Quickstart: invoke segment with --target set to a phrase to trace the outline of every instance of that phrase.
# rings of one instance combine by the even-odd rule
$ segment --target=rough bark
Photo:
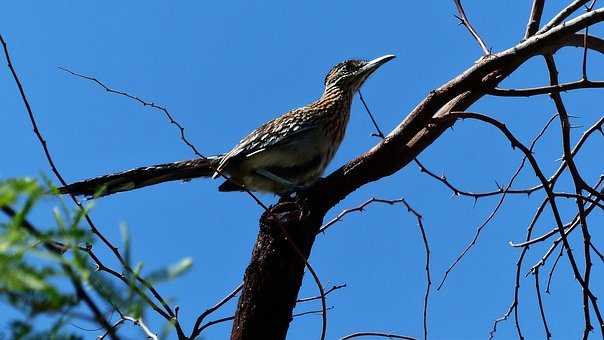
[[[260,231],[255,244],[251,261],[245,273],[244,285],[238,305],[238,312],[234,321],[231,340],[250,339],[285,339],[305,269],[305,263],[284,235],[283,229],[302,253],[308,258],[316,234],[322,220],[310,207],[306,206],[304,198],[292,202],[281,202],[264,213],[260,220]]]

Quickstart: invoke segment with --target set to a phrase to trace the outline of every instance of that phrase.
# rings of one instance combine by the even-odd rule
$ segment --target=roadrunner
[[[244,189],[283,195],[308,186],[320,177],[338,149],[343,138],[348,123],[353,96],[372,73],[389,60],[393,59],[394,55],[386,55],[370,61],[350,60],[335,65],[325,77],[323,93],[319,99],[306,106],[292,110],[275,119],[264,124],[245,137],[230,151],[224,155],[139,168],[85,180],[59,188],[60,192],[87,196],[112,194],[118,192],[131,190],[167,181],[188,180],[199,177],[222,177],[229,178],[219,187],[219,191],[240,191]]]

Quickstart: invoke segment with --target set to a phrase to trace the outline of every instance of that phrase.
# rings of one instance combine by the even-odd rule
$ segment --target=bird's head
[[[382,65],[396,57],[393,55],[386,55],[369,61],[363,60],[348,60],[335,65],[326,76],[324,83],[326,88],[336,86],[340,88],[340,89],[349,90],[353,93],[357,91],[369,76]]]

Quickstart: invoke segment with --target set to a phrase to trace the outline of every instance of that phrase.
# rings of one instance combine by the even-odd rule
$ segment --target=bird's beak
[[[368,62],[366,65],[361,68],[361,72],[360,73],[366,76],[370,75],[372,73],[376,70],[382,65],[391,60],[395,58],[395,56],[390,54],[389,55],[385,55],[381,57],[379,57]]]

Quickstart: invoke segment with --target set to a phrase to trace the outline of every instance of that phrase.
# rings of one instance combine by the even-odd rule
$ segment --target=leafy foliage
[[[54,190],[31,179],[25,178],[0,181],[0,210],[7,219],[0,219],[0,300],[14,309],[16,316],[0,327],[9,332],[11,339],[81,339],[80,329],[70,325],[94,322],[94,317],[76,294],[72,280],[77,280],[87,291],[91,291],[94,301],[101,309],[109,322],[115,322],[114,311],[138,319],[143,318],[148,305],[145,295],[145,288],[135,277],[141,274],[142,263],[132,266],[131,261],[131,242],[126,228],[122,227],[122,246],[124,257],[134,273],[126,274],[118,270],[111,273],[99,269],[98,263],[93,261],[88,251],[92,250],[94,239],[89,231],[82,228],[80,223],[92,205],[87,205],[83,210],[71,211],[54,196]],[[192,265],[191,258],[186,258],[173,265],[151,271],[147,278],[148,282],[153,284],[172,280],[188,271]],[[40,210],[44,213],[51,209],[52,225],[41,228],[29,221],[41,219]],[[59,207],[44,209],[48,202],[59,202]],[[34,207],[42,207],[33,214]],[[9,335],[3,332],[0,337]],[[68,275],[67,270],[73,274]]]

